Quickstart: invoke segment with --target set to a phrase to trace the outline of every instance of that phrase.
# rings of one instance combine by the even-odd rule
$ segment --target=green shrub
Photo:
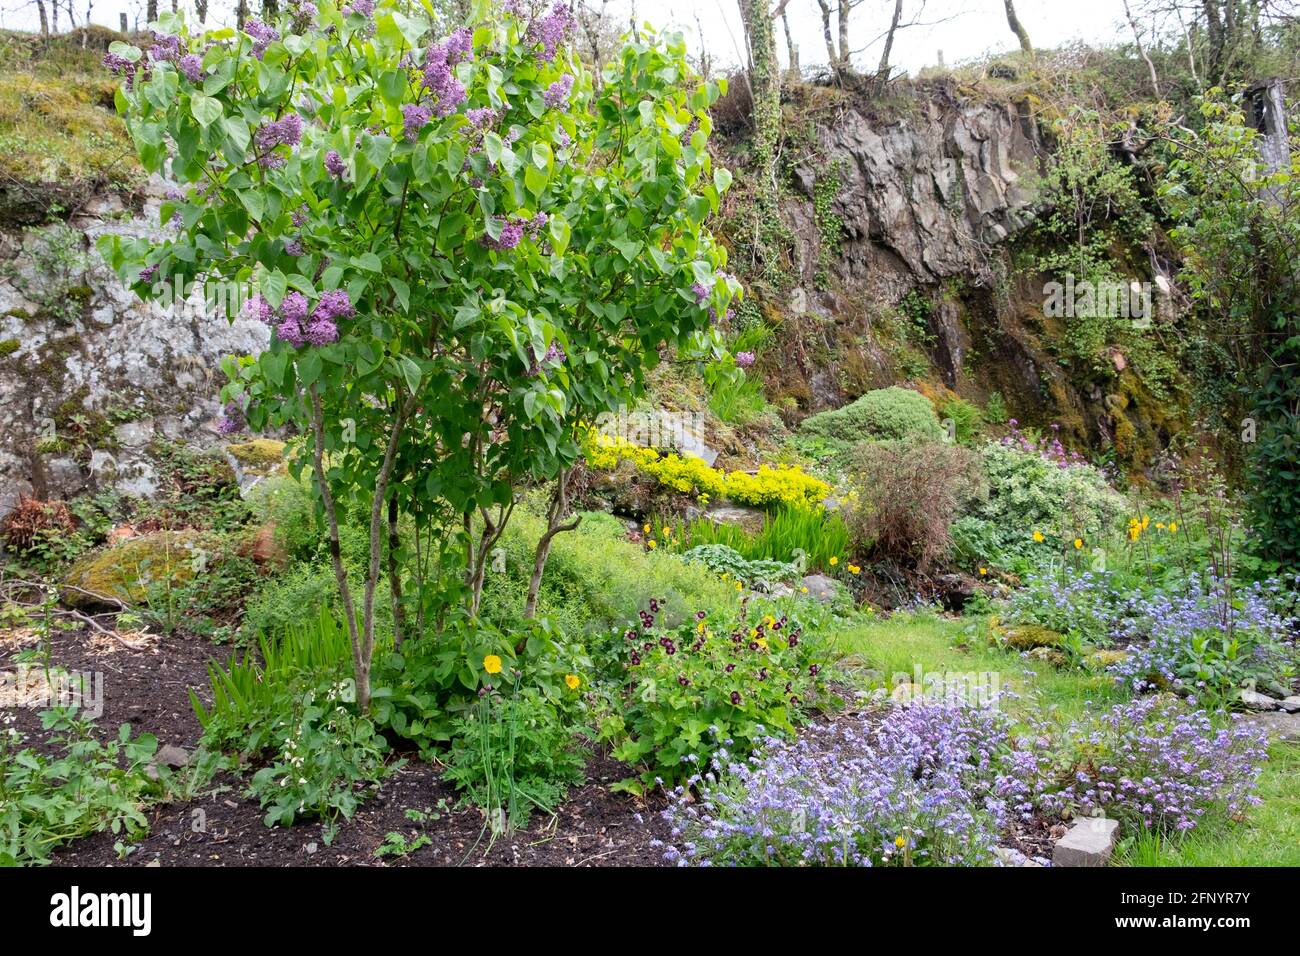
[[[940,402],[937,413],[946,425],[947,421],[952,423],[952,437],[961,445],[970,445],[978,435],[983,415],[977,406],[960,398],[951,398]]]
[[[294,698],[289,712],[281,715],[282,738],[272,763],[255,772],[248,791],[266,811],[266,826],[290,825],[300,818],[320,818],[323,822],[323,840],[328,846],[337,832],[339,818],[350,819],[362,801],[374,794],[373,785],[405,761],[386,766],[384,756],[390,747],[370,719],[357,715],[351,699],[350,684],[343,680],[331,686],[310,690],[300,698]]]
[[[78,715],[75,709],[56,709],[41,713],[42,727],[51,734],[39,748],[22,747],[24,737],[9,729],[0,735],[0,857],[0,867],[49,863],[50,852],[65,842],[110,828],[130,839],[148,831],[149,822],[143,810],[160,788],[144,773],[158,746],[152,733],[132,737],[130,725],[122,725],[116,739],[103,744],[94,738],[92,721]]]
[[[324,530],[318,523],[311,491],[301,482],[282,477],[270,477],[260,482],[250,490],[246,499],[256,520],[262,523],[274,522],[276,542],[293,558],[304,559],[313,555],[324,543]]]
[[[803,572],[830,570],[832,558],[841,559],[849,553],[849,531],[840,513],[823,509],[810,510],[787,508],[766,517],[761,531],[752,535],[737,525],[700,518],[681,526],[674,537],[683,551],[704,545],[722,545],[733,549],[749,562],[766,561],[795,564]],[[666,520],[658,519],[653,527],[662,528]]]
[[[767,589],[773,584],[791,581],[803,574],[799,564],[765,559],[746,560],[736,549],[724,544],[702,544],[689,549],[682,554],[684,560],[702,563],[716,574],[724,574],[737,581]]]
[[[1109,531],[1128,509],[1125,499],[1110,487],[1101,471],[1086,463],[1064,463],[1047,459],[1040,454],[992,441],[979,448],[981,464],[988,490],[987,497],[972,504],[952,529],[959,553],[989,547],[975,559],[1012,567],[1022,564],[1037,564],[1059,550],[1054,543],[1079,537],[1092,541]],[[1049,540],[1038,542],[1033,539],[1036,530]]]
[[[803,433],[824,438],[841,450],[864,440],[899,440],[908,438],[939,439],[944,434],[930,401],[915,391],[897,386],[868,392],[847,406],[812,416],[801,423]]]
[[[582,782],[587,753],[576,737],[580,732],[595,733],[582,726],[580,679],[573,675],[574,684],[563,698],[555,700],[533,688],[508,687],[494,690],[474,703],[472,711],[456,720],[446,778],[466,793],[468,800],[485,811],[494,831],[523,826],[533,808],[552,813],[571,786]]]
[[[793,735],[795,722],[819,692],[823,647],[796,619],[785,614],[757,616],[752,610],[716,617],[698,615],[675,627],[663,626],[658,619],[667,608],[652,601],[638,623],[617,636],[626,668],[617,710],[602,722],[601,735],[614,744],[613,755],[638,771],[638,776],[617,783],[614,788],[640,794],[662,785],[669,787],[709,767],[711,756],[722,746],[735,755],[749,754],[771,736]]]

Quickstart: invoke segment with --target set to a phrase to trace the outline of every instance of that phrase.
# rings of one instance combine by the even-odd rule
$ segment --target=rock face
[[[8,510],[20,491],[34,491],[38,497],[64,498],[83,490],[113,487],[126,494],[148,495],[155,489],[148,447],[154,437],[216,443],[217,394],[224,379],[218,365],[225,355],[259,354],[269,342],[269,330],[253,318],[226,319],[225,309],[205,306],[201,288],[174,306],[166,298],[144,303],[108,269],[93,246],[103,233],[160,238],[159,209],[168,187],[154,178],[138,214],[115,195],[91,198],[70,221],[18,232],[0,232],[0,515]],[[226,301],[238,302],[241,290],[221,289]]]
[[[850,278],[865,278],[885,272],[902,273],[909,282],[927,284],[951,277],[985,275],[988,270],[987,248],[1021,230],[1031,219],[1031,182],[1046,154],[1035,120],[1014,104],[957,100],[950,88],[939,85],[906,116],[884,123],[860,110],[846,110],[834,123],[818,130],[832,166],[838,165],[842,184],[834,206],[848,233],[841,254]],[[804,169],[795,181],[814,182],[818,173]]]

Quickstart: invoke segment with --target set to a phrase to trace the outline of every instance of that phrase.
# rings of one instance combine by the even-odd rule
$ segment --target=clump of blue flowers
[[[698,800],[689,799],[685,788],[677,788],[664,815],[671,826],[674,843],[664,851],[667,859],[680,865],[874,866],[879,865],[988,865],[996,862],[995,849],[1001,832],[1017,818],[1029,818],[1049,762],[1043,736],[1014,739],[1009,718],[998,710],[924,703],[891,708],[875,727],[846,722],[811,728],[794,741],[768,740],[765,752],[749,759],[735,759],[723,748],[714,757],[711,770],[687,782],[698,790]]]

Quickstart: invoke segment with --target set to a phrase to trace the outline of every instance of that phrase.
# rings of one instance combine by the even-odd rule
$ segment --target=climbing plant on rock
[[[433,38],[427,12],[407,4],[358,0],[340,10],[327,1],[290,7],[274,24],[250,19],[242,29],[191,34],[177,15],[161,17],[150,50],[114,43],[107,61],[127,78],[116,98],[147,169],[171,173],[183,190],[160,211],[178,230],[160,243],[108,237],[100,249],[142,296],[158,281],[214,279],[246,283],[257,291],[250,306],[274,331],[267,352],[226,362],[228,412],[255,429],[291,424],[305,434],[303,458],[328,523],[338,587],[352,638],[359,705],[367,707],[384,524],[394,534],[399,513],[458,532],[459,569],[430,588],[447,605],[476,614],[487,556],[509,517],[519,481],[552,479],[578,457],[574,411],[613,410],[638,395],[662,349],[711,357],[720,346],[709,313],[723,314],[738,286],[722,272],[726,255],[705,226],[731,178],[710,163],[708,110],[720,89],[691,75],[680,36],[639,38],[606,70],[599,88],[565,45],[573,16],[562,4],[531,18],[515,4],[476,3],[469,25]],[[338,547],[338,514],[344,506],[369,513],[370,559],[359,600],[352,593]]]

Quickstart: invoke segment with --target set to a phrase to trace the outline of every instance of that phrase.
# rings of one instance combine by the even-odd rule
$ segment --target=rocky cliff
[[[270,331],[257,321],[238,317],[232,324],[221,311],[205,308],[201,291],[180,304],[144,303],[109,270],[94,250],[94,241],[105,232],[155,236],[166,185],[154,179],[141,196],[126,197],[110,192],[84,198],[69,221],[21,230],[0,230],[0,513],[7,511],[20,492],[61,499],[86,490],[118,489],[121,493],[147,495],[154,489],[154,470],[148,446],[157,438],[203,443],[216,441],[217,396],[223,380],[218,364],[225,355],[255,353],[264,348]]]

